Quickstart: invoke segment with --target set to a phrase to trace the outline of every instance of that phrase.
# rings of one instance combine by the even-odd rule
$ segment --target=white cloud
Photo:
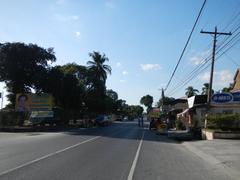
[[[157,70],[162,69],[160,65],[158,64],[140,64],[142,70],[144,71]]]
[[[208,82],[210,78],[210,73],[208,72],[206,72],[204,73],[198,76],[200,77],[198,77],[201,81]]]
[[[78,31],[76,32],[75,33],[76,38],[80,38],[81,33]]]
[[[214,85],[218,87],[216,88],[220,88],[224,87],[229,86],[229,85],[233,80],[233,74],[228,70],[222,70],[220,71],[215,71],[214,73],[213,82],[214,80]],[[206,72],[202,74],[197,77],[203,82],[209,82],[210,77],[210,73],[208,72]]]
[[[123,71],[122,73],[123,75],[127,75],[129,73],[127,71]]]
[[[218,71],[218,75],[220,80],[220,85],[226,86],[233,81],[233,74],[228,70],[223,70],[219,72]]]
[[[115,2],[114,4],[113,0],[107,0],[105,1],[105,5],[107,8],[114,9],[115,7]]]
[[[117,67],[121,67],[123,65],[119,62],[117,62],[116,65]]]
[[[190,62],[194,65],[199,65],[203,63],[204,63],[205,60],[208,56],[210,52],[210,50],[206,50],[208,51],[204,51],[200,53],[196,54],[192,57],[190,58]]]
[[[166,83],[162,83],[155,89],[162,90],[162,88],[163,88],[168,84]]]

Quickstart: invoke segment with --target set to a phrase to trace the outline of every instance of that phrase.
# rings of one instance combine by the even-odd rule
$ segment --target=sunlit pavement
[[[110,126],[90,129],[81,129],[68,132],[50,133],[0,133],[0,179],[32,179],[52,179],[111,180],[129,180],[134,179],[139,180],[143,179],[152,180],[160,179],[179,180],[183,179],[206,180],[212,180],[234,179],[234,176],[231,177],[228,172],[220,167],[208,162],[186,147],[181,143],[171,140],[164,136],[159,136],[145,128],[138,127],[137,122],[118,122]]]

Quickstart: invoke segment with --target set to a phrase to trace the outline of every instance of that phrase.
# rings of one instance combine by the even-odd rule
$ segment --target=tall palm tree
[[[107,78],[107,74],[111,74],[111,70],[112,70],[110,66],[103,63],[110,60],[104,55],[106,54],[102,54],[102,55],[98,52],[93,51],[93,53],[89,53],[89,55],[92,59],[92,60],[87,62],[87,64],[94,81],[100,81],[104,83],[104,86]]]
[[[208,95],[209,87],[209,83],[205,83],[203,84],[202,93],[200,94],[204,95]],[[213,88],[211,93],[213,96],[214,92],[214,91]]]
[[[153,97],[150,95],[145,95],[147,96],[143,96],[140,100],[140,104],[142,104],[146,106],[147,108],[147,113],[152,109]]]
[[[93,53],[89,53],[89,57],[90,56],[92,60],[87,62],[88,68],[88,82],[89,86],[88,88],[87,105],[90,111],[98,113],[104,113],[106,109],[105,106],[106,88],[106,84],[107,74],[111,74],[111,67],[108,65],[104,64],[105,62],[110,60],[104,55],[106,54],[101,54],[98,52],[93,51]]]
[[[195,89],[191,86],[190,86],[186,88],[186,93],[184,94],[188,97],[189,97],[193,96],[198,94],[196,93],[200,92],[196,89]]]
[[[202,89],[202,93],[200,94],[204,95],[207,95],[208,94],[209,84],[210,83],[204,83]]]

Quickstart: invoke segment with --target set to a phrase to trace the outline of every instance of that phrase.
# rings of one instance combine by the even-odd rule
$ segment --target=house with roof
[[[178,98],[172,101],[168,104],[167,115],[167,119],[169,128],[173,128],[175,127],[175,123],[177,118],[177,114],[182,112],[186,109],[188,108],[187,99],[187,97],[180,97],[182,98]]]
[[[233,88],[231,91],[232,92],[236,92],[240,91],[240,67],[236,72],[234,77]]]
[[[180,118],[186,127],[197,126],[201,127],[202,125],[202,121],[205,117],[206,114],[212,115],[221,114],[229,114],[240,113],[240,69],[238,69],[234,77],[233,89],[232,89],[230,93],[216,93],[212,95],[210,104],[207,103],[207,96],[205,95],[199,95],[193,96],[187,99],[188,101],[188,107],[183,111],[177,114],[177,118]]]
[[[207,109],[207,95],[197,95],[187,98],[187,103],[188,107],[183,111],[177,114],[177,118],[180,119],[188,131],[190,127],[198,127],[200,128],[202,126],[201,123],[206,113]]]

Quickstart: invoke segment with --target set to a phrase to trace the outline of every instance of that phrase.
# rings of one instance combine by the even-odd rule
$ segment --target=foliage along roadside
[[[82,116],[89,116],[93,117],[99,114],[109,114],[113,113],[124,116],[129,116],[134,118],[142,115],[143,109],[141,106],[133,106],[127,105],[125,100],[119,99],[117,94],[115,91],[106,89],[106,81],[108,76],[112,70],[110,66],[106,64],[109,60],[104,53],[94,51],[89,54],[90,59],[87,63],[87,66],[79,65],[75,63],[70,63],[60,66],[61,65],[52,66],[52,63],[57,61],[53,47],[46,49],[34,44],[27,44],[19,42],[12,43],[8,43],[0,44],[0,81],[5,83],[8,94],[8,99],[10,103],[6,106],[6,109],[14,109],[15,105],[15,98],[17,93],[51,93],[55,99],[55,105],[63,109],[67,118],[76,118]]]

